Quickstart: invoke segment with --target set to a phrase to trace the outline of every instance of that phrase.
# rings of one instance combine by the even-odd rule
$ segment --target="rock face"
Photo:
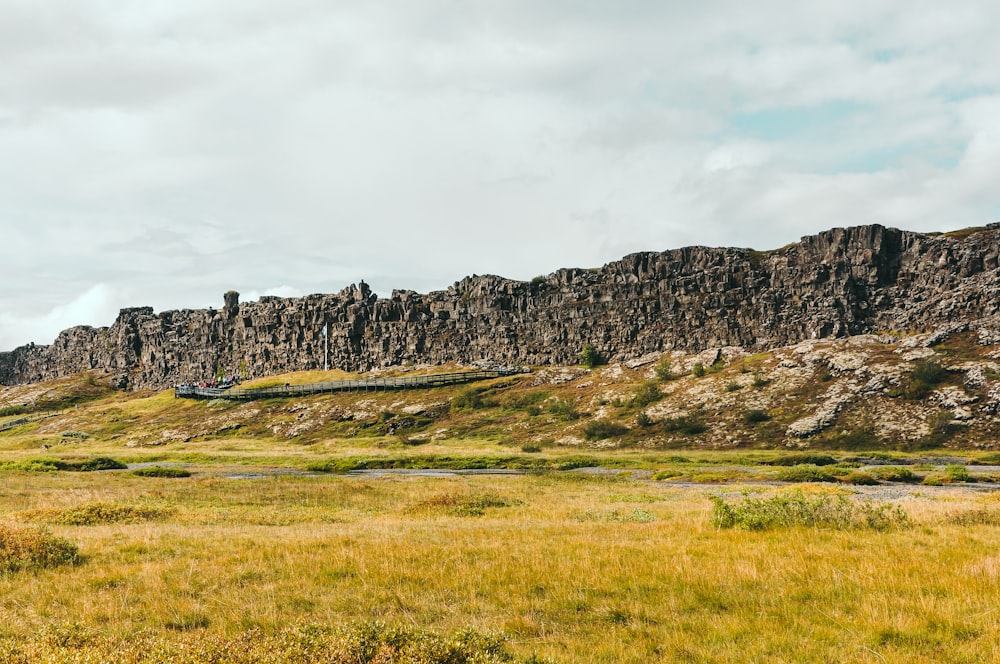
[[[62,332],[51,346],[28,345],[0,355],[0,384],[36,382],[96,368],[113,374],[122,387],[160,388],[182,382],[204,380],[221,371],[251,377],[323,367],[324,326],[328,327],[330,366],[356,372],[395,364],[487,361],[533,365],[574,363],[585,342],[593,345],[608,360],[624,361],[671,349],[693,351],[733,345],[759,351],[808,339],[936,328],[947,322],[968,323],[1000,315],[1000,223],[980,229],[949,235],[913,233],[875,225],[829,230],[777,251],[759,252],[749,249],[692,247],[658,253],[637,253],[594,270],[564,269],[527,283],[494,276],[471,276],[437,292],[394,291],[388,299],[378,299],[363,281],[336,294],[287,299],[263,296],[258,302],[240,303],[236,292],[226,293],[223,309],[166,311],[156,315],[150,307],[123,309],[111,328],[74,327]],[[995,322],[980,334],[996,334]]]

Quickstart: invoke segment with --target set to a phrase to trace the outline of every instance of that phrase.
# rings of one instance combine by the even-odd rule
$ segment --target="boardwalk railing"
[[[311,395],[325,393],[363,391],[378,391],[425,388],[445,386],[501,377],[526,372],[518,367],[511,369],[487,370],[406,377],[343,380],[309,384],[276,386],[259,388],[210,388],[186,385],[176,387],[174,393],[177,398],[243,400],[251,400]]]

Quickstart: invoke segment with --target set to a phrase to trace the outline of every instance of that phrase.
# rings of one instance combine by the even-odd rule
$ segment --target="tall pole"
[[[329,340],[328,333],[327,324],[324,324],[323,330],[324,346],[324,371],[329,371],[328,362]]]

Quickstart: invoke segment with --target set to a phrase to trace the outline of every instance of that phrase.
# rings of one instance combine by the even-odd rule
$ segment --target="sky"
[[[111,325],[120,307],[151,306],[156,310],[221,306],[224,291],[236,289],[244,302],[266,294],[286,296],[336,292],[363,279],[382,297],[395,289],[438,290],[472,273],[527,279],[566,267],[597,267],[633,252],[697,245],[775,248],[832,227],[876,223],[917,231],[946,231],[1000,220],[1000,3],[983,0],[841,0],[835,3],[643,0],[212,0],[0,0],[0,351],[29,342],[47,343],[72,324]]]

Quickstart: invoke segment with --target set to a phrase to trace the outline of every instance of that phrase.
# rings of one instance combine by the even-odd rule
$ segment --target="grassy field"
[[[191,478],[142,478],[123,471],[6,474],[0,492],[0,510],[6,523],[40,527],[79,546],[78,563],[0,574],[0,638],[12,648],[74,660],[140,635],[179,650],[193,639],[239,642],[240,634],[275,635],[293,625],[339,626],[377,621],[400,628],[425,630],[444,638],[468,629],[484,635],[502,633],[511,656],[570,662],[721,661],[995,661],[1000,655],[1000,554],[1000,506],[993,494],[975,494],[964,488],[935,488],[897,496],[911,523],[894,529],[780,527],[758,531],[717,528],[712,522],[712,494],[742,501],[741,487],[676,487],[621,475],[566,473],[494,477],[410,477],[278,476],[236,480],[196,469]],[[842,487],[806,488],[809,496],[841,493]],[[795,489],[756,487],[764,496]]]
[[[329,396],[239,404],[174,400],[171,394],[116,393],[87,378],[3,390],[0,441],[0,662],[736,662],[988,662],[1000,660],[1000,498],[995,451],[967,448],[912,449],[885,442],[868,448],[792,450],[761,433],[772,421],[748,422],[743,411],[689,416],[674,408],[667,391],[710,385],[719,395],[741,394],[723,381],[755,379],[735,366],[697,381],[689,377],[660,384],[664,394],[650,394],[643,375],[599,384],[583,373],[564,385],[536,385],[532,376],[433,391]],[[627,433],[585,440],[588,423],[617,422]],[[664,409],[655,428],[636,421],[647,395]],[[738,421],[758,432],[728,448],[726,428]],[[800,413],[775,404],[767,417],[793,419]],[[512,475],[455,474],[462,469],[508,470]],[[365,469],[394,469],[383,475],[350,474]],[[761,396],[775,384],[742,388]],[[307,382],[327,377],[304,373],[291,379]]]

